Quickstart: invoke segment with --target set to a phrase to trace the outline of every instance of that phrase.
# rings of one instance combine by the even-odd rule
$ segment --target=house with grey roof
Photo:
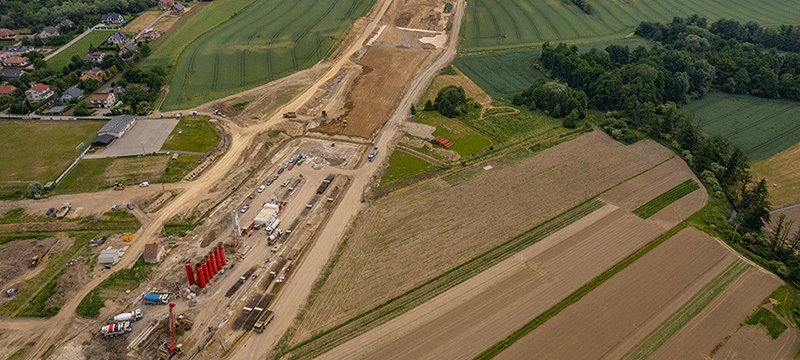
[[[45,28],[35,35],[36,37],[40,39],[44,39],[60,35],[60,34],[59,30],[55,27],[51,26]]]
[[[34,50],[34,46],[16,46],[6,45],[8,46],[3,46],[2,51],[8,53],[12,56],[17,56],[22,54],[26,52]]]
[[[82,99],[84,96],[84,92],[76,86],[72,86],[64,91],[61,96],[61,101],[63,102],[67,102],[73,99]]]
[[[108,38],[108,43],[121,46],[129,43],[133,42],[133,39],[121,32],[116,32]]]
[[[7,81],[14,78],[20,78],[25,72],[24,70],[20,69],[10,69],[4,68],[6,69],[0,69],[0,76],[2,76],[3,81]]]
[[[120,138],[128,130],[135,124],[135,117],[131,115],[120,115],[112,117],[112,119],[97,132],[98,136],[107,135],[111,135],[116,138]]]
[[[101,23],[109,25],[120,24],[124,23],[124,19],[122,15],[118,13],[109,13],[101,16]]]

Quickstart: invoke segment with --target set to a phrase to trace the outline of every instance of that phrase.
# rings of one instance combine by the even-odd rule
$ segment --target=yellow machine
[[[132,233],[128,232],[129,233],[126,233],[123,239],[123,240],[127,242],[131,242],[133,239]]]

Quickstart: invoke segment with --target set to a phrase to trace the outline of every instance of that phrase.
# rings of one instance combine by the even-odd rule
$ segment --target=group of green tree
[[[465,91],[461,86],[450,85],[440,89],[434,101],[428,100],[424,106],[424,111],[437,111],[441,114],[447,117],[454,118],[481,108],[480,104],[472,98],[467,98]],[[412,112],[416,111],[412,105]]]
[[[84,28],[95,24],[90,24],[87,26],[83,26],[76,24],[72,26],[62,26],[58,27],[59,35],[53,36],[43,39],[35,36],[33,37],[24,37],[21,41],[21,45],[25,46],[44,47],[59,47],[66,44],[74,38],[82,33]]]
[[[83,24],[82,28],[98,23],[102,14],[113,12],[124,14],[141,12],[155,6],[158,0],[38,0],[31,1],[26,0],[5,0],[0,2],[0,28],[18,29],[27,28],[35,32],[49,26],[54,26],[58,21],[69,19],[77,24]]]
[[[720,20],[707,27],[706,20],[697,16],[675,20],[668,24],[642,22],[636,33],[657,42],[650,49],[640,46],[635,49],[614,45],[580,54],[575,46],[545,44],[536,66],[553,80],[538,80],[528,89],[513,97],[514,103],[546,111],[554,116],[576,113],[580,116],[584,106],[606,112],[600,126],[617,140],[629,143],[648,137],[672,147],[692,168],[712,193],[725,199],[736,214],[732,221],[745,236],[741,237],[742,245],[751,252],[766,259],[782,277],[800,286],[800,258],[794,250],[800,242],[800,230],[787,242],[785,234],[769,238],[760,232],[770,219],[767,183],[764,179],[756,180],[751,177],[747,157],[726,139],[702,133],[693,120],[677,112],[677,106],[704,97],[712,88],[731,93],[741,93],[764,97],[781,97],[800,100],[800,54],[790,52],[778,53],[777,48],[796,49],[797,33],[792,27],[782,27],[778,30],[763,29],[751,22],[742,26],[734,21]],[[734,226],[726,226],[733,237]]]

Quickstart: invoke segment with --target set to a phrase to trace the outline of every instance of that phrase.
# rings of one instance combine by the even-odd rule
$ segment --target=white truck
[[[280,223],[280,219],[276,219],[265,229],[268,234],[271,234],[276,230]]]
[[[124,321],[126,322],[105,325],[100,328],[100,334],[105,338],[113,337],[129,333],[132,331],[131,324],[129,321]]]
[[[152,305],[161,305],[168,304],[169,302],[169,294],[165,294],[167,293],[161,294],[151,293],[143,296],[145,304]]]
[[[368,161],[370,162],[374,161],[374,159],[378,152],[378,147],[373,147],[373,148],[369,155],[368,156]]]
[[[109,316],[108,322],[114,322],[118,323],[128,321],[134,322],[142,319],[143,315],[141,309],[135,309],[134,311],[122,313],[114,316]]]

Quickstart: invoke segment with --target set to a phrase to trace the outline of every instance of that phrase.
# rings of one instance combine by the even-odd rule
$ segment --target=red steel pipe
[[[217,268],[221,270],[222,268],[222,262],[220,253],[218,248],[215,248],[214,251],[214,257],[216,262]]]
[[[197,284],[201,289],[205,288],[206,284],[205,277],[201,262],[196,265],[197,280]]]
[[[227,264],[225,253],[225,249],[224,248],[223,243],[219,242],[218,245],[219,252],[221,256],[222,264],[224,266],[228,265]]]
[[[195,284],[195,280],[193,272],[193,268],[191,264],[185,264],[185,269],[186,271],[189,284],[189,286],[191,286]]]

